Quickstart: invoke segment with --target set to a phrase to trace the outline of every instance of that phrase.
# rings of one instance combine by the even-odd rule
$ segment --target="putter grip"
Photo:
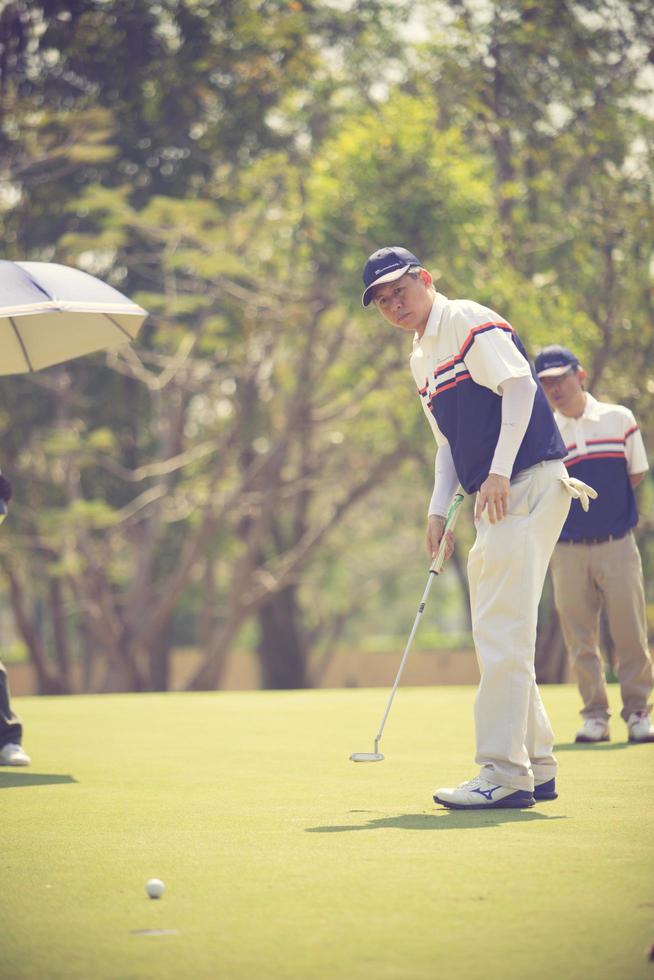
[[[446,542],[445,536],[447,531],[451,531],[454,529],[460,508],[465,496],[463,489],[459,487],[451,503],[447,514],[442,536],[437,555],[430,567],[429,571],[439,575],[444,565]]]

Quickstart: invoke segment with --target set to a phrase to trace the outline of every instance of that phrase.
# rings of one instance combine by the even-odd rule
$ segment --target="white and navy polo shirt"
[[[638,521],[638,511],[629,475],[646,472],[649,466],[641,433],[632,412],[624,406],[599,402],[587,392],[584,411],[580,418],[570,418],[555,410],[554,414],[565,443],[567,454],[564,462],[571,476],[579,478],[596,489],[599,495],[587,513],[583,511],[578,501],[574,500],[560,537],[560,541],[581,541],[610,537],[623,537]]]
[[[492,310],[469,300],[448,300],[444,295],[437,293],[423,336],[415,339],[409,363],[438,445],[449,443],[458,478],[467,493],[477,492],[488,475],[501,428],[501,384],[510,378],[531,375],[538,384],[529,424],[515,460],[512,475],[544,460],[563,459],[565,448],[542,387],[530,365],[522,343],[510,324]]]

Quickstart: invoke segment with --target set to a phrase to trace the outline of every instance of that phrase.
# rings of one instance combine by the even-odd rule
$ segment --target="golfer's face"
[[[430,291],[429,275],[415,277],[407,273],[396,281],[380,285],[375,288],[373,300],[377,309],[388,322],[398,329],[422,333],[426,325],[433,303],[433,295]]]
[[[571,367],[568,371],[561,375],[554,377],[542,377],[540,380],[551,407],[560,411],[564,414],[569,407],[574,404],[582,390],[582,378],[580,372]]]

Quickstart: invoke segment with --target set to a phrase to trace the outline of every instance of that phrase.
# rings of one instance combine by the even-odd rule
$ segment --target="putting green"
[[[385,730],[385,762],[358,766],[347,760],[351,751],[369,751],[389,692],[385,690],[138,695],[17,700],[33,765],[27,770],[0,769],[2,828],[0,977],[13,980],[171,978],[368,980],[373,978],[563,978],[654,978],[645,950],[654,942],[652,817],[654,745],[628,745],[619,712],[619,691],[613,686],[613,743],[578,747],[572,740],[578,721],[578,692],[571,686],[542,689],[559,741],[559,799],[524,811],[452,812],[431,803],[431,789],[473,776],[472,688],[400,689]],[[161,901],[148,900],[144,884],[149,877],[163,878],[167,888]]]

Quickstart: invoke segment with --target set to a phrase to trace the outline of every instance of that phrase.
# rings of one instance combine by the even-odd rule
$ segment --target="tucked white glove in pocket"
[[[599,495],[594,488],[575,478],[565,477],[560,477],[561,481],[570,495],[574,499],[578,499],[582,508],[586,513],[589,509],[590,499],[596,499]]]

